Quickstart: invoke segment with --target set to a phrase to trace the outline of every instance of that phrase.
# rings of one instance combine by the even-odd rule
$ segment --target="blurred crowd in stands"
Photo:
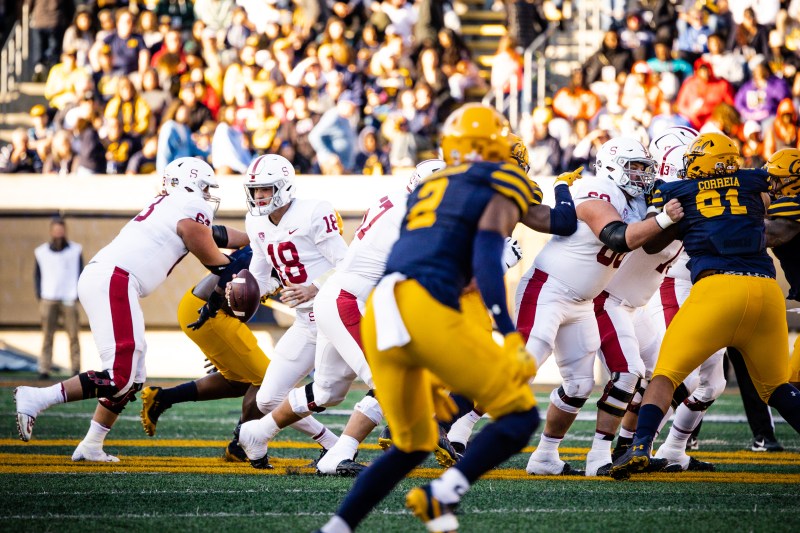
[[[26,0],[32,4],[34,78],[44,81],[47,104],[30,109],[34,127],[15,131],[11,144],[0,150],[0,172],[43,172],[63,174],[143,174],[157,172],[175,157],[195,155],[207,158],[218,173],[242,173],[256,153],[279,153],[293,162],[299,173],[381,175],[436,155],[437,130],[455,106],[495,90],[505,93],[522,88],[522,51],[548,23],[560,23],[562,31],[574,34],[576,26],[568,20],[575,11],[569,0],[487,0],[485,10],[506,11],[509,34],[500,39],[489,76],[484,76],[460,32],[464,4],[456,0],[93,0],[73,5],[71,0]],[[533,175],[550,175],[593,162],[597,148],[611,136],[633,136],[644,141],[671,125],[689,125],[702,131],[719,130],[739,140],[748,165],[758,166],[777,149],[798,145],[797,109],[800,104],[800,0],[603,0],[603,43],[570,77],[564,87],[551,87],[552,97],[521,123],[519,132],[529,146]]]

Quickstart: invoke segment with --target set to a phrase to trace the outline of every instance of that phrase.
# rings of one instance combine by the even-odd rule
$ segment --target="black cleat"
[[[363,471],[367,468],[367,466],[350,459],[344,459],[337,465],[336,470],[336,474],[342,477],[356,477]]]
[[[248,460],[247,456],[245,452],[239,444],[237,438],[229,442],[225,450],[224,458],[228,462],[247,462]]]
[[[448,439],[445,431],[439,426],[439,438],[436,449],[434,450],[434,454],[439,465],[444,468],[448,468],[454,465],[458,459],[456,451]]]
[[[633,438],[618,437],[616,445],[612,452],[612,461],[616,461],[620,457],[626,453],[630,446],[633,440]]]
[[[253,460],[252,458],[250,461],[251,466],[256,469],[273,469],[273,466],[269,462],[269,457],[266,453],[262,458]]]
[[[613,462],[610,470],[610,474],[613,479],[620,480],[628,479],[632,473],[642,472],[647,471],[651,464],[650,446],[642,444],[632,444],[629,448],[623,455]],[[666,467],[667,461],[662,459],[657,460],[663,462],[661,468]]]
[[[597,477],[610,477],[610,472],[612,464],[608,463],[598,468],[596,474]]]
[[[690,436],[686,443],[686,447],[685,448],[686,452],[693,451],[695,451],[699,449],[699,441],[697,437],[693,435],[691,436]]]
[[[784,450],[783,446],[774,437],[772,438],[766,437],[762,435],[757,435],[754,439],[751,446],[751,450],[755,452],[780,452]]]
[[[323,447],[320,451],[319,456],[308,464],[303,466],[305,467],[303,468],[316,468],[319,460],[323,458],[328,451],[328,449],[324,448]]]
[[[690,457],[690,462],[687,468],[687,471],[710,472],[715,471],[715,467],[713,463],[701,461],[694,458],[695,457]]]
[[[463,457],[466,451],[467,446],[465,444],[458,442],[452,442],[451,440],[451,445],[456,455],[456,462],[460,461]]]

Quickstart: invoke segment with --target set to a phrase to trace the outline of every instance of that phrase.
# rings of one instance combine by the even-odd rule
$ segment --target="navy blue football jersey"
[[[761,194],[769,191],[768,173],[759,169],[741,169],[735,175],[700,179],[688,179],[661,184],[653,196],[652,205],[660,210],[670,199],[677,198],[684,209],[684,218],[678,222],[678,232],[690,257],[688,265],[694,283],[699,273],[708,269],[762,274],[775,277],[775,270],[773,261],[766,251],[765,225],[764,220],[766,210]]]
[[[473,242],[477,231],[477,225],[489,200],[498,193],[512,200],[524,215],[530,205],[541,204],[541,191],[516,165],[486,162],[448,168],[434,174],[420,183],[416,190],[409,196],[407,210],[398,239],[387,260],[386,274],[398,272],[416,280],[438,301],[455,309],[459,309],[459,297],[472,277]]]
[[[773,248],[773,252],[780,262],[786,278],[790,286],[788,298],[793,300],[800,301],[800,235],[797,235],[790,241],[780,246]],[[770,206],[768,212],[769,218],[781,218],[800,223],[800,197],[784,197],[774,201]]]

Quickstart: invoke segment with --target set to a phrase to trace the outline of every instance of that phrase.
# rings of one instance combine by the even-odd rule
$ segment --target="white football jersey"
[[[569,236],[553,236],[534,260],[534,267],[561,281],[583,299],[593,299],[605,288],[617,268],[619,268],[626,254],[613,252],[599,240],[585,222],[578,220],[577,232]],[[609,202],[619,214],[623,222],[628,224],[642,220],[646,213],[646,205],[642,196],[630,200],[620,188],[610,179],[589,176],[575,182],[571,189],[572,196],[576,207],[585,201],[600,200]],[[533,275],[530,270],[525,276]]]
[[[681,241],[674,241],[660,252],[655,254],[647,254],[642,248],[629,252],[605,289],[610,294],[632,307],[639,307],[645,305],[659,287],[668,270],[683,252],[683,247]]]
[[[344,259],[339,263],[335,276],[341,287],[361,300],[365,300],[374,286],[378,283],[383,275],[388,256],[399,236],[400,229],[406,210],[408,192],[403,190],[392,193],[380,198],[368,209],[355,233]]]
[[[335,267],[344,256],[348,247],[339,232],[335,210],[329,202],[309,199],[294,199],[277,226],[272,223],[269,216],[254,216],[248,212],[245,223],[253,254],[249,270],[258,281],[262,294],[265,292],[273,267],[285,286],[288,282],[299,285],[309,285],[316,279]],[[298,305],[298,309],[311,308],[314,300]]]
[[[683,280],[691,282],[691,273],[687,265],[690,258],[687,252],[683,249],[677,258],[667,271],[666,276],[671,278]]]
[[[91,261],[99,263],[112,264],[123,269],[138,280],[140,289],[140,297],[146,296],[163,283],[174,267],[188,252],[183,240],[177,233],[177,225],[180,220],[190,219],[210,227],[213,220],[213,210],[207,202],[198,197],[179,194],[157,196],[151,204],[125,225],[118,235],[112,242],[98,252]]]

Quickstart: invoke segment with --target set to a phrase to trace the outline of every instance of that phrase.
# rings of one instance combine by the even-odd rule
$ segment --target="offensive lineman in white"
[[[370,388],[369,393],[355,405],[353,414],[338,441],[317,463],[317,469],[323,474],[356,475],[366,467],[354,461],[357,447],[383,419],[383,412],[374,396],[372,374],[364,356],[360,336],[360,322],[366,299],[383,274],[388,255],[399,235],[400,226],[406,211],[407,197],[420,180],[445,166],[443,160],[428,160],[418,165],[406,188],[381,197],[365,214],[343,259],[315,297],[314,312],[318,327],[313,383],[293,389],[279,407],[260,420],[242,425],[242,434],[255,437],[266,444],[283,428],[327,407],[337,405],[344,399],[354,379],[359,376]]]
[[[651,376],[658,354],[660,339],[644,307],[659,287],[668,268],[681,254],[682,246],[681,242],[674,242],[656,253],[648,253],[647,245],[627,254],[603,292],[594,299],[595,313],[601,340],[601,348],[598,354],[605,365],[611,377],[598,403],[596,431],[591,451],[587,455],[586,476],[608,475],[612,463],[611,443],[623,417],[629,408],[636,410],[636,405],[631,406],[637,391],[643,390]],[[698,134],[689,128],[670,128],[651,142],[650,149],[656,163],[659,178],[670,181],[677,179],[677,170],[682,167],[682,152],[679,148],[688,144]],[[665,157],[664,153],[675,153],[680,165],[675,167],[675,157]]]
[[[517,292],[517,328],[526,339],[528,351],[536,357],[539,367],[556,348],[557,361],[563,380],[563,384],[552,392],[545,427],[536,450],[531,456],[526,469],[529,474],[544,475],[558,475],[576,473],[559,457],[558,446],[594,387],[593,362],[601,343],[591,301],[605,288],[627,252],[638,248],[684,215],[679,202],[672,202],[659,217],[644,220],[646,208],[642,195],[652,184],[654,162],[639,141],[621,138],[606,142],[597,153],[596,176],[583,179],[572,188],[578,220],[578,230],[569,237],[553,237],[536,257],[533,267],[523,276]]]
[[[55,404],[97,398],[98,404],[88,432],[72,455],[72,461],[118,462],[118,458],[104,452],[102,443],[125,406],[145,382],[145,324],[139,301],[161,285],[174,267],[187,253],[191,253],[212,272],[223,275],[230,261],[216,246],[210,229],[215,210],[208,202],[220,202],[209,194],[209,188],[218,186],[212,167],[199,159],[187,157],[175,160],[165,167],[163,179],[164,191],[151,204],[125,225],[115,239],[96,254],[81,274],[78,287],[80,300],[87,314],[102,363],[100,371],[88,371],[47,388],[20,387],[15,390],[19,436],[24,441],[30,441],[35,420],[39,413]]]
[[[294,169],[288,159],[272,154],[256,158],[247,169],[244,185],[249,213],[246,217],[246,228],[253,252],[249,270],[257,280],[262,295],[273,293],[282,286],[281,300],[297,310],[296,319],[277,344],[256,399],[258,407],[267,416],[260,421],[243,424],[240,433],[240,444],[255,468],[269,468],[266,440],[252,430],[267,425],[267,432],[271,431],[272,417],[268,415],[283,402],[290,390],[314,368],[317,327],[312,307],[315,295],[347,252],[347,246],[339,231],[337,216],[331,204],[322,200],[295,199]],[[338,440],[335,434],[310,416],[297,421],[294,427],[312,437],[325,449],[331,448]],[[279,281],[272,277],[273,270],[279,275]]]

